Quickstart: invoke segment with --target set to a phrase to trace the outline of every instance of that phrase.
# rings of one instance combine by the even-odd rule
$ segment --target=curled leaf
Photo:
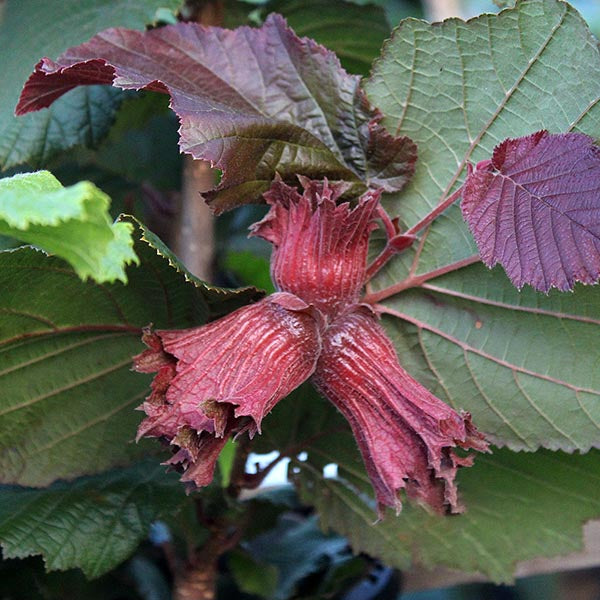
[[[30,173],[19,174],[0,180],[0,234],[10,236],[36,246],[51,254],[55,254],[68,261],[81,279],[91,278],[101,283],[118,280],[127,283],[126,268],[127,264],[139,262],[133,248],[132,225],[124,222],[113,223],[109,213],[110,198],[90,181],[83,181],[65,188],[48,170]]]
[[[180,145],[182,150],[224,171],[218,190],[206,196],[217,211],[260,199],[277,172],[290,181],[298,174],[348,182],[357,195],[369,184],[389,190],[403,186],[414,170],[417,149],[408,138],[389,136],[377,123],[382,116],[370,107],[360,87],[360,78],[344,72],[335,54],[307,38],[299,38],[279,15],[271,15],[261,28],[241,27],[232,31],[190,23],[181,23],[144,32],[124,29],[110,29],[100,33],[84,44],[69,49],[55,61],[46,58],[40,61],[24,88],[16,110],[19,115],[48,106],[64,93],[76,86],[103,83],[126,89],[147,89],[170,94],[172,107],[180,119]],[[385,144],[385,153],[377,149],[381,139]]]

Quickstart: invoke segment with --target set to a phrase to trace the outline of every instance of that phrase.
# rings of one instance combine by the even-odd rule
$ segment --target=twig
[[[399,282],[381,290],[367,294],[363,297],[362,302],[374,305],[389,297],[397,294],[407,289],[418,287],[427,281],[481,261],[480,255],[473,255],[434,270],[418,275],[411,275]]]
[[[437,206],[417,223],[408,230],[404,235],[414,235],[423,229],[433,221],[455,202],[461,195],[464,187],[462,186],[445,199],[440,202]]]

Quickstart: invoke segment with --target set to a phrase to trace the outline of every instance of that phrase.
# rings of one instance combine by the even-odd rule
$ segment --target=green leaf
[[[279,451],[290,457],[298,455],[304,450],[308,439],[318,439],[329,432],[335,434],[341,431],[349,431],[348,426],[341,414],[337,412],[329,402],[322,398],[310,383],[305,382],[275,406],[272,412],[265,417],[263,430],[261,435],[254,438],[252,451],[262,455],[274,451]],[[338,439],[333,435],[332,440]],[[356,444],[351,444],[351,449]]]
[[[68,571],[45,573],[43,561],[40,555],[32,558],[5,560],[0,561],[0,579],[2,586],[3,600],[62,600],[66,598],[73,598],[90,600],[140,600],[119,569],[113,572],[91,581],[87,579],[80,569],[72,569]]]
[[[164,473],[164,468],[151,460],[126,469],[113,471],[98,476],[81,478],[71,482],[58,482],[45,489],[34,489],[5,486],[0,491],[0,540],[5,558],[21,558],[36,554],[42,554],[47,571],[81,568],[87,577],[95,578],[111,570],[128,557],[147,534],[151,522],[162,516],[176,511],[183,497],[177,475]]]
[[[360,6],[356,4],[337,0],[325,2],[321,0],[276,0],[266,5],[266,11],[281,13],[298,35],[309,37],[321,44],[334,51],[347,71],[358,74],[368,74],[374,59],[378,56],[384,40],[389,37],[390,31],[383,8],[371,5]]]
[[[393,28],[403,19],[410,17],[422,18],[426,17],[421,0],[348,0],[351,2],[360,6],[373,5],[381,6],[384,10],[389,23]]]
[[[292,459],[289,470],[303,501],[315,507],[323,527],[346,536],[355,552],[363,552],[381,559],[388,565],[405,569],[415,562],[430,567],[441,565],[469,572],[479,572],[496,581],[511,581],[516,562],[542,556],[553,556],[579,550],[582,546],[582,523],[600,515],[600,498],[597,492],[600,479],[600,451],[593,450],[584,455],[540,450],[534,453],[514,453],[506,449],[495,449],[492,455],[476,454],[474,466],[458,470],[459,496],[466,508],[465,514],[442,517],[408,501],[404,502],[402,513],[397,517],[390,509],[382,522],[377,522],[377,510],[371,485],[350,428],[334,407],[324,400],[309,386],[305,384],[291,397],[279,403],[263,423],[263,435],[256,438],[254,451],[266,452],[274,448]],[[324,477],[324,467],[333,465],[337,465],[337,478]]]
[[[278,571],[275,566],[258,562],[252,555],[240,549],[236,549],[228,554],[228,565],[232,575],[238,587],[242,592],[259,596],[265,598],[271,598],[276,591],[278,578]]]
[[[231,479],[231,473],[235,457],[236,450],[236,446],[234,441],[231,439],[226,443],[218,457],[218,462],[220,473],[222,487],[226,488],[229,486]]]
[[[168,108],[168,99],[165,95],[142,92],[139,97],[135,96],[124,102],[108,135],[96,151],[77,152],[76,157],[81,163],[82,155],[86,162],[108,173],[116,174],[134,183],[150,184],[159,189],[166,190],[178,190],[181,184],[183,158],[178,149],[178,120]]]
[[[376,290],[395,284],[405,289],[384,303],[401,318],[386,320],[404,366],[434,392],[454,406],[472,411],[475,424],[496,442],[514,449],[587,449],[599,443],[600,419],[598,361],[599,288],[578,287],[572,296],[536,294],[527,288],[519,295],[502,272],[473,265],[478,251],[456,205],[426,228],[414,248],[391,261],[373,283]],[[417,171],[402,196],[390,196],[388,207],[407,226],[412,226],[462,183],[467,163],[488,158],[497,142],[545,128],[552,132],[579,131],[600,138],[600,58],[597,44],[579,15],[569,4],[555,0],[522,0],[516,8],[464,22],[456,19],[433,25],[408,19],[396,30],[365,86],[368,96],[385,114],[384,124],[391,131],[409,135],[419,146]]]
[[[117,90],[104,86],[96,86],[74,90],[49,109],[38,114],[17,118],[13,115],[20,91],[32,68],[42,56],[57,56],[68,47],[85,41],[99,31],[109,27],[120,26],[141,29],[156,18],[155,12],[160,6],[175,11],[181,4],[181,0],[66,0],[56,3],[50,3],[43,0],[21,0],[6,4],[0,24],[0,45],[2,49],[0,101],[0,170],[26,162],[35,167],[43,165],[58,152],[80,144],[96,146],[107,132],[114,119],[115,112],[125,94]]]
[[[270,267],[269,260],[249,251],[230,251],[225,255],[224,266],[227,270],[232,272],[242,283],[247,284],[251,283],[257,287],[271,293],[275,291],[270,274]]]
[[[405,367],[438,396],[453,406],[470,411],[477,426],[495,443],[518,449],[534,450],[541,446],[552,449],[585,450],[600,443],[600,372],[598,368],[598,351],[600,340],[600,288],[580,286],[570,295],[556,291],[544,296],[528,288],[518,293],[500,268],[490,271],[480,263],[432,280],[389,300],[385,303],[401,315],[402,319],[386,319],[385,323]]]
[[[582,550],[582,524],[600,514],[600,499],[597,493],[600,477],[600,452],[594,450],[585,455],[540,450],[534,454],[495,450],[492,456],[477,455],[474,466],[460,471],[458,476],[460,496],[466,507],[465,514],[443,517],[405,501],[402,513],[397,518],[390,510],[382,522],[375,523],[375,506],[370,497],[369,482],[357,452],[352,454],[350,435],[340,434],[335,442],[327,435],[308,447],[308,461],[293,463],[303,500],[314,504],[326,531],[330,528],[346,536],[355,552],[364,552],[380,558],[389,565],[404,569],[414,562],[429,568],[441,565],[468,572],[479,572],[497,582],[511,582],[516,562],[542,556],[554,556]],[[323,464],[338,463],[339,479],[323,477]]]
[[[296,588],[307,576],[332,567],[336,567],[341,563],[348,561],[351,557],[347,551],[347,542],[343,537],[329,533],[325,534],[319,530],[316,515],[304,519],[292,514],[284,514],[279,519],[276,527],[246,543],[253,560],[276,566],[278,574],[277,588],[270,598],[274,600],[284,600],[293,596]]]
[[[30,248],[0,253],[0,290],[11,290],[0,295],[0,478],[2,482],[36,486],[47,485],[56,479],[96,473],[112,466],[125,464],[157,448],[155,442],[132,444],[141,415],[133,410],[148,393],[150,377],[131,372],[131,357],[143,349],[140,339],[141,328],[152,323],[158,328],[172,328],[198,325],[215,316],[229,311],[257,297],[254,289],[230,290],[209,286],[190,274],[152,233],[135,224],[135,250],[141,265],[126,268],[129,285],[82,282],[65,262]]]
[[[127,566],[127,572],[133,580],[137,591],[140,597],[144,600],[171,600],[171,591],[167,576],[156,562],[143,556],[134,556],[129,562]]]
[[[19,174],[0,180],[0,234],[11,236],[39,247],[50,253],[60,256],[72,265],[76,273],[83,279],[90,277],[101,283],[119,280],[126,284],[125,265],[138,261],[133,251],[132,226],[127,223],[111,223],[108,211],[111,199],[91,182],[82,182],[66,188],[47,170],[33,173]]]

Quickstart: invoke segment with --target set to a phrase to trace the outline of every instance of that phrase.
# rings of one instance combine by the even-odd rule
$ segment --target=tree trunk
[[[207,162],[192,159],[189,155],[184,158],[184,168],[180,209],[175,229],[174,249],[176,254],[193,274],[205,281],[211,281],[213,277],[214,247],[214,217],[211,211],[199,194],[214,187],[215,175]]]
[[[195,566],[186,571],[176,580],[173,600],[213,600],[216,596],[215,589],[217,570],[216,562]]]
[[[174,251],[190,271],[204,281],[211,281],[213,277],[214,249],[215,244],[214,229],[214,216],[200,194],[213,188],[215,183],[215,174],[207,161],[194,160],[191,156],[185,156],[184,163],[180,211],[175,228]],[[185,569],[175,577],[173,600],[212,600],[216,598],[217,561],[222,550],[220,536],[220,532],[213,532],[210,538]],[[221,25],[223,20],[223,1],[201,1],[195,0],[188,2],[182,14],[189,20],[193,20],[206,25]]]

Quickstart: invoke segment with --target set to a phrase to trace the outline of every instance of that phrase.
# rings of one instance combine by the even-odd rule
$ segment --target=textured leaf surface
[[[383,166],[378,154],[372,167],[371,161],[374,151],[371,141],[378,117],[368,106],[359,86],[359,78],[343,71],[336,56],[311,40],[298,38],[279,15],[271,15],[260,29],[244,27],[231,31],[189,23],[165,27],[143,33],[121,29],[103,31],[87,43],[70,49],[55,62],[45,59],[40,62],[23,90],[17,110],[21,114],[48,106],[68,90],[82,84],[104,83],[127,89],[145,88],[170,93],[173,108],[181,120],[181,149],[197,158],[207,160],[225,172],[216,196],[212,196],[216,209],[223,209],[260,198],[276,172],[286,179],[294,179],[297,174],[350,182],[357,193],[383,172],[387,185],[396,190],[407,181],[414,167],[415,147],[405,138]]]
[[[0,541],[4,558],[21,558],[32,555],[42,554],[47,571],[81,568],[87,577],[97,577],[111,570],[128,557],[148,534],[150,524],[159,517],[175,513],[183,499],[176,474],[164,474],[164,468],[152,461],[97,476],[81,478],[71,482],[58,482],[46,489],[34,489],[6,486],[0,487]]]
[[[41,248],[47,252],[58,255],[70,263],[81,279],[89,277],[99,282],[120,280],[126,283],[125,266],[137,260],[132,248],[131,224],[120,222],[112,224],[108,211],[111,199],[91,182],[82,182],[66,188],[47,170],[33,173],[21,174],[0,180],[0,233],[11,236]]]
[[[495,148],[491,162],[484,161],[467,178],[463,192],[462,211],[478,245],[483,261],[490,267],[502,263],[511,281],[520,289],[526,282],[544,293],[555,287],[564,291],[572,289],[575,282],[595,283],[600,276],[600,150],[590,137],[580,134],[550,134],[542,131],[530,136],[506,140]]]
[[[154,447],[131,444],[141,416],[133,410],[148,393],[149,378],[131,372],[131,357],[143,348],[140,340],[141,328],[153,322],[157,327],[184,327],[199,324],[215,314],[228,311],[252,299],[255,293],[250,290],[228,291],[203,284],[184,270],[153,235],[137,229],[135,250],[141,263],[127,268],[129,285],[82,282],[63,260],[29,248],[0,253],[0,371],[0,471],[3,482],[27,485],[46,485],[58,478],[68,478],[100,471],[114,465],[125,463]]]
[[[480,263],[447,275],[430,280],[389,300],[386,304],[401,315],[402,319],[385,319],[385,324],[394,341],[403,365],[435,394],[457,409],[462,408],[471,412],[474,424],[496,443],[515,449],[534,450],[541,446],[553,449],[587,449],[600,444],[600,326],[600,290],[596,287],[577,286],[573,294],[564,294],[554,290],[544,296],[529,288],[518,292],[499,268],[489,270]]]
[[[499,15],[484,15],[466,22],[454,19],[432,25],[411,19],[404,21],[385,45],[383,54],[364,86],[369,98],[385,115],[383,123],[391,133],[401,132],[415,141],[419,149],[419,161],[414,177],[398,199],[389,203],[408,225],[412,225],[458,186],[466,173],[466,164],[489,158],[495,146],[508,137],[519,137],[543,129],[555,132],[579,131],[600,138],[600,58],[597,44],[583,20],[571,6],[558,0],[523,0],[517,8],[502,11]],[[424,254],[435,254],[435,242],[447,233],[459,234],[442,218],[439,231],[431,231]],[[437,255],[438,260],[445,256],[445,249],[439,249]],[[457,213],[456,223],[466,229]]]
[[[2,49],[0,101],[0,168],[4,169],[25,162],[37,167],[44,165],[57,152],[79,144],[96,145],[108,131],[123,95],[120,91],[98,86],[79,89],[70,93],[47,111],[17,119],[13,113],[22,87],[36,62],[44,55],[55,56],[71,45],[83,42],[100,30],[113,26],[121,26],[140,29],[152,22],[158,7],[167,7],[174,11],[181,4],[180,0],[65,0],[58,3],[49,3],[42,0],[21,0],[5,4],[0,25],[0,45]]]
[[[383,41],[390,35],[390,28],[382,7],[371,4],[364,6],[338,0],[323,2],[319,0],[276,0],[267,4],[266,10],[282,14],[298,35],[309,37],[335,52],[344,68],[352,73],[367,75],[373,61],[379,54]]]
[[[390,510],[383,521],[376,523],[376,505],[370,483],[350,429],[340,414],[306,384],[299,388],[287,401],[281,402],[264,422],[264,434],[256,440],[258,452],[278,449],[293,460],[289,469],[305,501],[315,505],[323,526],[347,536],[354,550],[379,557],[389,565],[405,570],[413,561],[429,566],[442,565],[461,570],[482,573],[497,581],[510,581],[516,562],[539,556],[557,555],[582,549],[581,526],[586,520],[600,516],[600,501],[597,492],[600,475],[600,453],[594,450],[584,455],[541,450],[535,453],[514,453],[506,449],[495,449],[492,455],[476,454],[474,466],[459,470],[457,478],[460,499],[466,507],[465,514],[441,517],[410,502],[404,503],[403,511],[398,517]],[[324,477],[324,466],[330,474],[333,465],[337,465],[337,478]]]
[[[476,261],[479,252],[457,206],[450,208],[427,229],[413,249],[394,259],[374,282],[376,289],[407,279],[404,292],[384,302],[406,318],[386,321],[404,366],[443,400],[472,412],[474,423],[498,442],[514,448],[588,448],[599,443],[598,390],[598,291],[579,287],[567,297],[537,295],[526,289],[520,297],[502,272],[468,265]],[[420,156],[415,175],[400,197],[391,199],[388,206],[408,227],[413,225],[463,182],[467,162],[490,158],[494,147],[505,138],[530,134],[542,128],[554,132],[578,131],[600,138],[600,62],[597,45],[582,19],[568,4],[552,0],[524,0],[514,9],[464,22],[455,19],[434,25],[408,20],[396,30],[365,88],[371,101],[385,113],[384,125],[393,133],[399,131],[417,141]],[[441,273],[464,267],[455,276]]]
[[[273,529],[258,536],[246,543],[252,557],[256,560],[276,568],[276,586],[269,598],[273,600],[285,600],[296,595],[302,581],[310,575],[325,569],[332,569],[349,560],[352,556],[347,551],[347,541],[339,535],[325,534],[319,529],[316,516],[312,516],[306,519],[300,519],[294,514],[281,516]],[[319,594],[312,597],[324,597]]]
[[[532,454],[497,450],[493,456],[478,456],[474,467],[459,472],[459,488],[467,510],[464,514],[447,517],[436,516],[415,505],[406,506],[399,517],[390,514],[382,521],[373,526],[373,509],[357,491],[365,489],[365,482],[357,483],[364,476],[354,462],[333,457],[325,442],[313,453],[319,463],[336,461],[342,478],[348,471],[352,480],[351,485],[342,479],[323,478],[322,469],[311,464],[311,449],[307,463],[297,463],[304,498],[314,501],[324,527],[331,528],[347,536],[355,552],[367,552],[398,568],[407,568],[413,561],[429,567],[441,565],[468,572],[479,572],[497,582],[508,582],[512,580],[516,562],[540,556],[554,556],[582,550],[582,526],[587,520],[600,515],[600,503],[597,492],[600,475],[600,456],[596,450],[584,456],[542,451]]]
[[[149,93],[141,93],[133,96],[122,104],[114,124],[105,140],[101,143],[97,150],[77,151],[77,160],[80,164],[87,157],[90,165],[101,169],[108,174],[121,176],[143,188],[149,183],[160,190],[178,190],[181,186],[183,157],[178,148],[178,122],[176,117],[168,107],[168,98],[164,95]],[[112,190],[106,188],[115,202]]]

